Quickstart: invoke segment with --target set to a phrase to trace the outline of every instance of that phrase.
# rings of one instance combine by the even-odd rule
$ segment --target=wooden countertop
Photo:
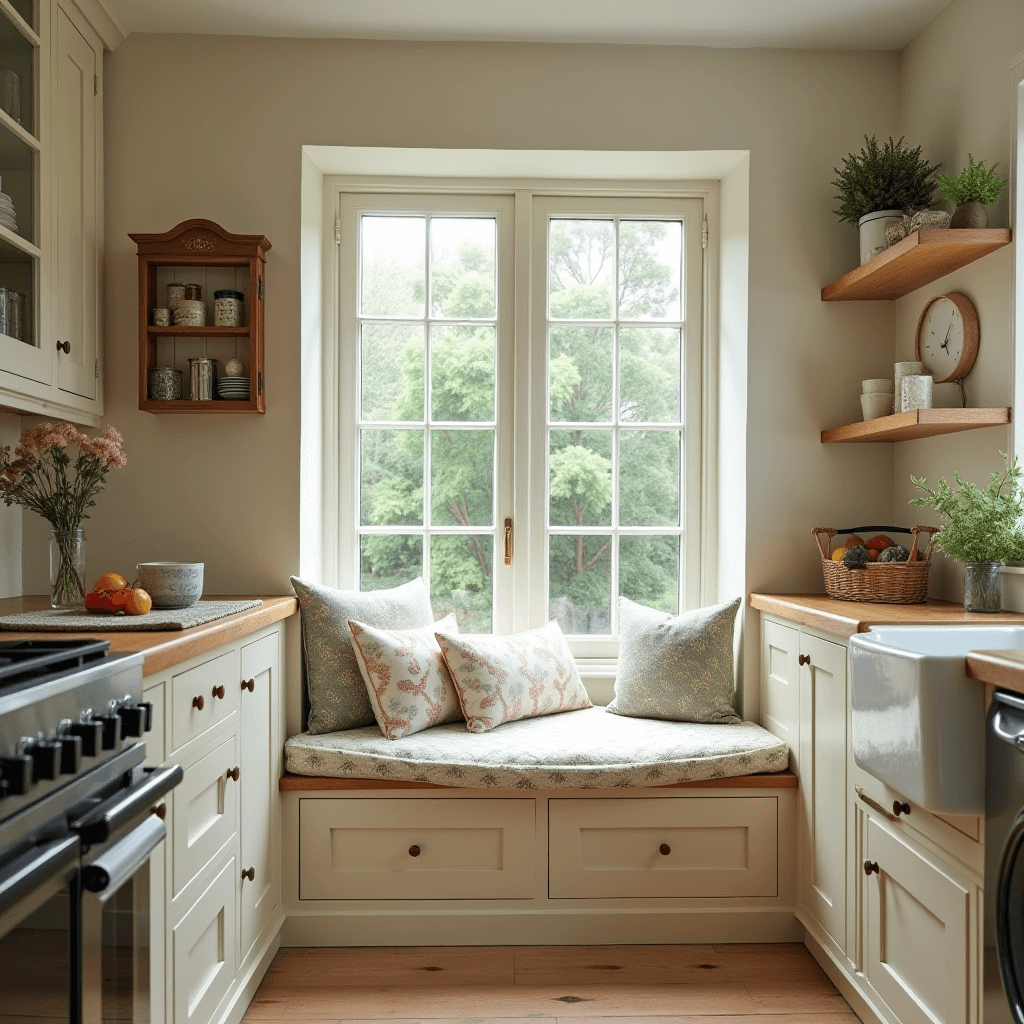
[[[969,677],[979,681],[1024,694],[1024,649],[973,651],[966,656],[966,670]]]
[[[297,602],[294,596],[262,596],[263,605],[204,624],[182,630],[127,632],[104,632],[100,631],[62,632],[0,631],[0,641],[24,639],[65,639],[75,637],[108,639],[111,653],[144,653],[143,676],[151,676],[206,652],[250,634],[273,623],[289,617],[297,611]],[[27,596],[18,598],[0,599],[0,615],[9,615],[49,607],[49,598],[42,596]],[[232,595],[220,599],[245,599],[244,595]]]
[[[751,593],[750,604],[757,609],[826,632],[847,637],[866,631],[876,625],[990,625],[1001,624],[1024,625],[1024,614],[1009,612],[991,613],[966,613],[961,604],[936,600],[914,605],[899,605],[841,601],[821,594],[805,595],[776,595]]]

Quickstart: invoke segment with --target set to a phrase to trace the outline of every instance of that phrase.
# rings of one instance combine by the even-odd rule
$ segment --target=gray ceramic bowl
[[[137,572],[140,587],[148,592],[152,599],[154,608],[171,609],[190,607],[202,597],[204,576],[204,563],[166,562],[138,563]]]

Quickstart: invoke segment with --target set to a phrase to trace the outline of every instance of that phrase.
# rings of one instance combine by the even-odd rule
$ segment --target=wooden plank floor
[[[298,948],[280,949],[245,1017],[247,1024],[282,1022],[293,1024],[353,1024],[384,1020],[413,1024],[526,1024],[539,1018],[551,1024],[730,1024],[859,1024],[855,1014],[802,944],[726,945],[555,947]]]

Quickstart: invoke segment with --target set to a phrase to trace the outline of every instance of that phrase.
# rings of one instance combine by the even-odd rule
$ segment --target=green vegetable
[[[1021,487],[1022,472],[1015,457],[1002,474],[993,471],[987,490],[972,483],[963,481],[959,473],[955,474],[956,491],[942,478],[935,491],[928,488],[926,479],[910,477],[913,485],[927,496],[912,499],[911,504],[917,507],[932,507],[949,520],[935,536],[934,543],[947,555],[965,561],[1024,561],[1024,531],[1020,525],[1024,513],[1024,492]],[[1007,455],[1001,452],[1004,463],[1008,463]]]
[[[975,162],[969,153],[969,165],[957,176],[945,172],[938,175],[936,180],[941,196],[954,203],[978,202],[987,205],[997,201],[1006,185],[1006,181],[996,176],[995,169],[999,163],[995,163],[990,167],[986,167],[984,161]]]
[[[855,224],[866,214],[882,210],[897,209],[910,213],[928,208],[933,204],[935,183],[931,178],[942,164],[932,165],[922,158],[920,146],[912,150],[905,146],[903,137],[895,144],[891,138],[881,147],[875,138],[865,136],[865,146],[859,154],[851,154],[843,159],[843,169],[833,169],[838,176],[832,183],[839,191],[835,198],[841,203],[835,213],[842,221]]]

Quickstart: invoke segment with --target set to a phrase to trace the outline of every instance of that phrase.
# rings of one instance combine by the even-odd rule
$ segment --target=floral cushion
[[[523,633],[500,637],[466,637],[438,631],[436,637],[459,695],[469,731],[482,733],[508,722],[592,707],[591,703],[557,621],[553,620],[544,627]]]
[[[407,630],[379,629],[352,619],[348,620],[354,651],[378,725],[389,740],[396,740],[434,726],[464,719],[458,696],[434,635],[436,630],[457,632],[457,617],[453,613],[430,626]]]

